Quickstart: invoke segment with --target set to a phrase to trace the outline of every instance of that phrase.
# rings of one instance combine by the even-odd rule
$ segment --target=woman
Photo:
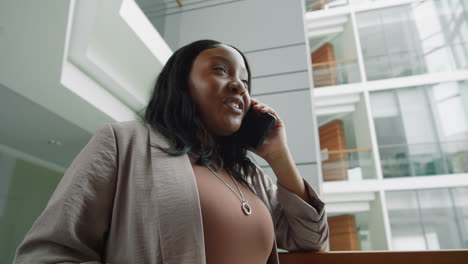
[[[314,191],[300,176],[288,150],[284,125],[273,109],[250,97],[250,70],[244,55],[233,47],[210,40],[202,40],[190,44],[176,51],[164,67],[157,80],[151,100],[147,108],[143,124],[134,121],[107,125],[101,128],[77,157],[67,171],[43,212],[18,248],[15,263],[211,263],[279,263],[276,246],[289,250],[323,250],[327,247],[328,231],[324,206]],[[274,114],[278,121],[262,146],[251,150],[269,163],[278,178],[278,186],[246,157],[246,147],[236,141],[235,133],[251,103],[256,111]]]

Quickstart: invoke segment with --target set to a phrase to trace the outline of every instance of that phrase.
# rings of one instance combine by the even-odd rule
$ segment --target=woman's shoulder
[[[114,131],[123,132],[123,133],[127,132],[136,132],[140,130],[147,130],[147,128],[146,124],[140,121],[136,120],[132,120],[130,121],[126,121],[113,123],[109,124],[112,128]]]
[[[148,139],[148,128],[146,124],[136,120],[131,120],[133,121],[128,121],[112,123],[107,123],[102,125],[96,130],[95,137],[113,137],[117,144],[124,142],[135,141],[135,140],[140,141]]]
[[[148,124],[144,122],[136,120],[126,121],[109,124],[115,136],[116,141],[128,143],[129,142],[141,144],[149,144],[154,145],[163,146],[167,147],[167,141],[157,130],[153,128]]]
[[[116,136],[134,136],[136,135],[148,133],[148,132],[153,129],[150,129],[149,125],[141,121],[136,120],[133,120],[129,121],[125,121],[112,123],[108,123],[101,126],[97,131],[97,133],[101,130],[105,130],[110,128]],[[154,130],[153,133],[155,133]]]

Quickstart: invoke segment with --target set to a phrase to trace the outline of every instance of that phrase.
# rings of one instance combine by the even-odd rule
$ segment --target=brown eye
[[[214,70],[222,72],[226,74],[227,72],[227,70],[223,67],[215,67]]]

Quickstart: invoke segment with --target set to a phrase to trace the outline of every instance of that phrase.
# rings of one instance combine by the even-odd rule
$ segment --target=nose
[[[237,94],[243,95],[246,91],[246,89],[242,83],[238,81],[231,81],[229,85],[229,89],[233,92]]]

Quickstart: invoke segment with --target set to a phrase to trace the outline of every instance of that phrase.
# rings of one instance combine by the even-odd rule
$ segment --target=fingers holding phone
[[[262,103],[259,101],[253,98],[251,98],[251,104],[253,107],[253,109],[262,113],[269,113],[273,115],[277,120],[277,124],[276,122],[275,126],[283,126],[283,124],[281,120],[275,110],[267,105]]]
[[[267,113],[271,114],[276,118],[276,122],[274,128],[272,129],[275,129],[279,127],[284,128],[284,125],[281,119],[275,110],[271,107],[253,98],[251,98],[251,105],[253,109],[261,113]]]
[[[276,119],[270,130],[265,133],[262,143],[255,148],[251,146],[252,147],[251,151],[263,158],[266,159],[273,154],[278,153],[283,151],[287,151],[286,134],[284,125],[281,119],[274,109],[263,103],[251,97],[251,107],[253,110],[255,112],[263,114],[263,119],[268,119],[265,114],[270,115]],[[262,127],[260,124],[268,122],[266,121],[260,121],[258,120],[254,123],[259,125],[253,125],[250,129],[265,129],[265,126]],[[252,132],[247,134],[252,135],[256,133],[251,130]],[[244,119],[244,123],[248,119]]]

